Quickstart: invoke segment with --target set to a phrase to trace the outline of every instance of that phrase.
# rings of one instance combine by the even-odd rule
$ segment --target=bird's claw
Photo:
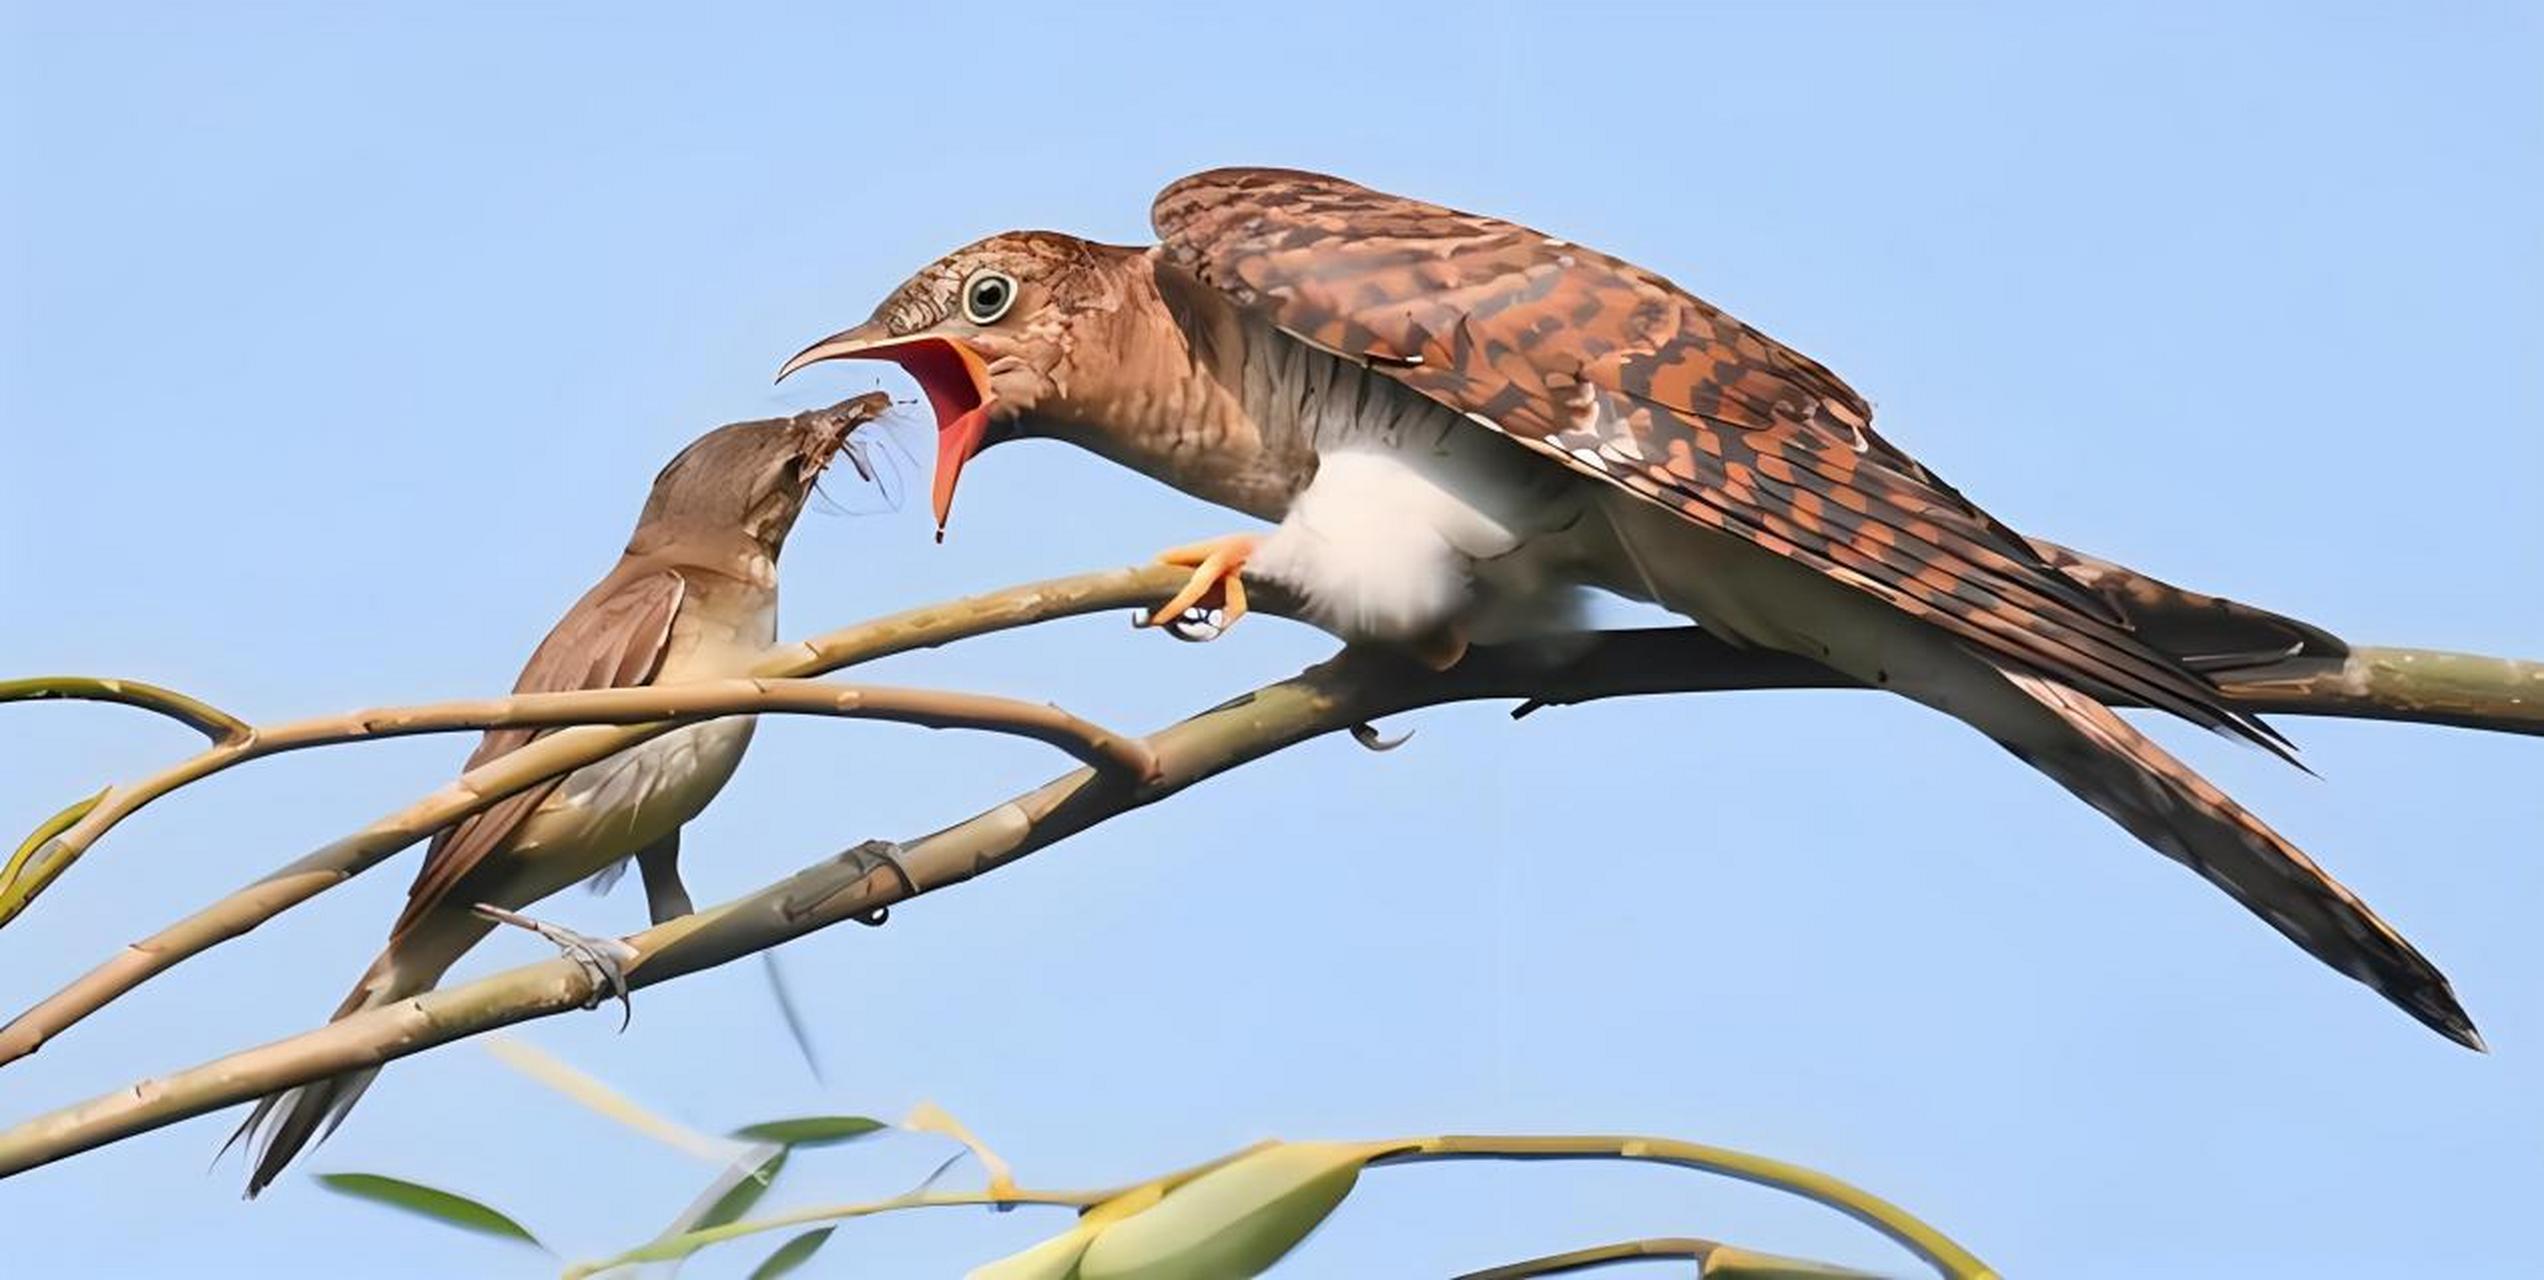
[[[621,939],[591,936],[486,903],[478,903],[473,910],[482,917],[533,932],[553,944],[592,980],[593,992],[581,1007],[596,1010],[606,999],[615,998],[622,1004],[622,1032],[632,1023],[632,998],[624,967],[640,955],[635,948]]]
[[[861,876],[871,872],[878,866],[889,866],[900,881],[906,896],[916,896],[921,890],[914,876],[901,858],[902,849],[895,841],[877,839],[866,841],[842,854],[842,858],[853,862]],[[889,908],[886,904],[851,917],[859,923],[878,928],[889,920]]]
[[[1412,730],[1391,739],[1382,737],[1374,725],[1364,722],[1351,725],[1349,732],[1353,739],[1367,750],[1378,753],[1389,752],[1401,746],[1413,736]]]
[[[1239,533],[1167,550],[1156,557],[1160,563],[1192,568],[1192,575],[1176,595],[1136,624],[1163,628],[1177,639],[1194,642],[1216,639],[1234,626],[1247,612],[1248,604],[1241,572],[1259,540],[1253,535]]]
[[[1159,624],[1150,617],[1144,616],[1135,619],[1135,625],[1160,627],[1172,638],[1190,643],[1203,643],[1217,639],[1228,630],[1228,619],[1224,609],[1196,605],[1186,609],[1175,617]]]

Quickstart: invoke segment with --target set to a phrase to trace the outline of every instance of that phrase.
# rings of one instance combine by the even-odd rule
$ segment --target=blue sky
[[[167,681],[261,719],[493,691],[616,550],[655,468],[704,428],[819,404],[898,376],[842,364],[771,387],[776,365],[950,246],[1017,225],[1137,242],[1156,187],[1212,164],[1295,164],[1522,220],[1647,263],[1835,367],[1879,404],[1885,430],[2016,526],[2374,641],[2543,657],[2544,413],[2544,21],[2520,6],[2132,6],[2128,15],[1976,6],[1268,6],[1216,14],[1105,5],[649,10],[644,6],[9,6],[0,20],[0,673],[82,670]],[[2477,1058],[2419,1029],[1964,729],[1898,700],[1828,692],[1650,700],[1550,711],[1514,725],[1494,706],[1429,711],[1394,755],[1316,742],[901,913],[789,947],[831,1076],[809,1080],[748,968],[646,993],[625,1036],[611,1014],[548,1021],[526,1035],[694,1125],[940,1101],[1043,1184],[1082,1185],[1157,1171],[1256,1139],[1443,1131],[1644,1131],[1764,1150],[1850,1177],[1921,1212],[2015,1276],[2502,1274],[2527,1254],[2544,1157],[2539,744],[2407,725],[2290,722],[2321,780],[2169,725],[2164,737],[2338,872],[2447,969],[2496,1051]],[[16,1272],[536,1275],[540,1261],[331,1198],[300,1179],[243,1206],[234,1162],[205,1174],[231,1115],[182,1125],[0,1185]],[[0,1003],[16,1009],[130,938],[438,783],[467,749],[454,737],[295,757],[231,775],[136,819],[0,937]],[[950,542],[931,547],[921,502],[808,517],[787,557],[785,628],[798,634],[940,597],[1138,558],[1235,520],[1051,444],[973,466]],[[1431,1275],[1624,1236],[1693,1233],[1896,1269],[1899,1255],[1835,1216],[1680,1172],[1537,1166],[1378,1174],[1283,1275]],[[584,1257],[671,1215],[710,1172],[458,1048],[398,1064],[310,1168],[394,1172],[483,1194]],[[766,725],[728,796],[691,830],[689,876],[703,899],[740,894],[854,839],[921,834],[1049,776],[1061,763],[1026,745],[827,722]],[[7,1073],[11,1119],[313,1024],[375,949],[410,871],[401,861],[169,975]],[[1118,725],[1153,726],[1322,657],[1328,640],[1271,620],[1191,648],[1099,618],[893,661],[877,677],[1046,698]],[[127,711],[47,706],[0,711],[0,817],[15,825],[191,748],[183,732]],[[843,1230],[813,1275],[949,1275],[1063,1226],[1030,1211],[871,1222]],[[887,1194],[941,1150],[911,1138],[812,1161],[773,1204]],[[630,894],[556,899],[550,915],[623,932],[643,909]],[[505,937],[462,972],[535,959],[537,942]],[[693,1275],[740,1275],[746,1251],[702,1257]]]

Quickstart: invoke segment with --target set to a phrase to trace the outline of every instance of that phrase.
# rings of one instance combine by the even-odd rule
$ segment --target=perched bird
[[[1643,268],[1532,229],[1297,171],[1228,168],[1174,182],[1152,207],[1159,245],[1121,248],[1045,231],[1002,233],[947,255],[893,291],[865,323],[811,345],[780,372],[843,356],[895,360],[920,382],[940,421],[933,499],[941,531],[962,465],[985,446],[1028,435],[1070,441],[1206,500],[1279,524],[1268,536],[1227,537],[1166,553],[1197,571],[1157,623],[1216,606],[1230,623],[1244,611],[1242,573],[1290,586],[1320,624],[1351,641],[1394,643],[1446,665],[1472,640],[1555,634],[1575,626],[1582,588],[1659,603],[1736,642],[1795,652],[1963,719],[2170,857],[2187,864],[2306,949],[2460,1044],[2480,1042],[2442,975],[2366,906],[2279,835],[2107,708],[2105,701],[2140,702],[2288,756],[2276,732],[2226,702],[2198,665],[2149,642],[2113,596],[1985,512],[1873,429],[1871,406],[1832,372]]]
[[[741,675],[775,642],[778,553],[820,475],[854,428],[884,411],[888,398],[874,392],[794,418],[724,425],[687,446],[658,476],[618,565],[571,607],[536,649],[514,686],[516,694],[638,686]],[[435,835],[385,948],[333,1015],[336,1020],[432,989],[447,969],[495,926],[476,907],[518,908],[635,860],[656,923],[690,912],[676,867],[680,828],[703,810],[736,769],[753,732],[753,718],[733,717],[686,726],[509,797]],[[254,1164],[246,1194],[254,1197],[306,1146],[341,1121],[377,1072],[360,1071],[266,1097],[231,1140],[254,1134]],[[524,746],[547,730],[501,728],[488,731],[466,762],[473,769]]]

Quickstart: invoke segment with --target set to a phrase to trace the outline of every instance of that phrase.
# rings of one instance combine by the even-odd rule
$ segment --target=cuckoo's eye
[[[1014,303],[1017,292],[1016,282],[1011,276],[993,269],[985,269],[973,274],[965,283],[963,289],[963,307],[967,319],[973,323],[983,325],[991,324],[1004,315]]]

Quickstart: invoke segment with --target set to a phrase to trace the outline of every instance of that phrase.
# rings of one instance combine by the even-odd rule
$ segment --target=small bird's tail
[[[2480,1050],[2484,1044],[2442,973],[2361,901],[2266,824],[2143,735],[2101,702],[2056,681],[2009,669],[1999,670],[2023,698],[2004,698],[1983,709],[1963,703],[1955,712],[2158,850],[2198,872],[2319,959],[2369,986],[2424,1024],[2455,1042]]]
[[[377,1075],[377,1067],[348,1073],[267,1096],[258,1102],[249,1117],[222,1147],[224,1153],[243,1139],[248,1140],[253,1166],[244,1195],[252,1199],[273,1182],[300,1152],[332,1133]],[[426,967],[401,958],[395,946],[384,951],[330,1018],[331,1023],[360,1012],[392,1004],[429,989],[439,980],[441,966]]]

